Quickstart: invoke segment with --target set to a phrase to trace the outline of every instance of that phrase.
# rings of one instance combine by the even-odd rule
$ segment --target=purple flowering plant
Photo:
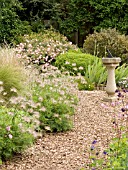
[[[98,141],[94,140],[91,145],[90,150],[90,163],[89,165],[90,169],[100,170],[102,169],[106,170],[121,169],[123,170],[128,169],[128,90],[126,89],[122,89],[116,91],[118,98],[118,100],[107,105],[106,108],[109,108],[111,105],[114,109],[114,115],[112,121],[113,126],[115,135],[110,142],[109,146],[101,153],[100,149],[98,149],[97,145]],[[100,154],[100,158],[99,156]]]

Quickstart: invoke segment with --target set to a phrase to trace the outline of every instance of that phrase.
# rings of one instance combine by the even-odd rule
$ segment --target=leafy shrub
[[[1,49],[0,52],[0,84],[0,98],[7,100],[18,92],[22,92],[24,88],[23,85],[23,80],[25,80],[25,73],[24,69],[15,57],[15,54],[13,49],[5,48],[7,49]]]
[[[55,65],[56,66],[61,70],[64,71],[64,70],[69,71],[70,74],[77,75],[77,73],[82,73],[80,74],[84,75],[84,73],[86,69],[86,68],[88,65],[93,63],[95,59],[95,56],[91,56],[93,55],[83,53],[79,50],[77,51],[70,51],[64,54],[59,55],[56,60]]]
[[[126,62],[128,58],[128,39],[125,35],[121,35],[116,29],[108,29],[106,30],[102,30],[99,32],[94,32],[94,34],[92,34],[88,35],[85,41],[83,46],[84,52],[89,53],[93,55],[95,55],[99,57],[104,57],[108,54],[106,54],[106,49],[109,49],[114,57],[120,57],[122,59],[122,63]]]
[[[59,54],[64,53],[70,49],[75,49],[76,47],[74,44],[73,46],[71,42],[68,42],[67,38],[62,35],[61,34],[50,29],[51,30],[46,30],[42,33],[38,34],[36,33],[29,35],[25,35],[24,37],[24,41],[18,45],[17,46],[16,50],[17,54],[17,57],[21,58],[26,65],[33,64],[40,65],[44,64],[48,65],[50,63],[54,62],[56,58]]]
[[[43,105],[41,106],[45,108],[43,113],[43,111],[41,112],[40,110],[40,114],[41,128],[46,130],[53,131],[65,131],[71,129],[72,125],[71,116],[72,115],[74,111],[72,107],[65,103],[64,99],[63,99],[61,94],[58,92],[54,86],[47,86],[47,85],[42,89],[38,87],[37,86],[35,92],[39,94],[39,96],[43,98],[42,104]],[[35,102],[39,102],[39,101],[36,95],[34,93]],[[54,89],[52,91],[52,93],[50,89]],[[64,91],[61,92],[64,93]],[[54,91],[55,90],[57,91]],[[40,109],[41,111],[41,108]]]
[[[4,107],[0,107],[0,146],[0,163],[2,163],[2,161],[10,158],[16,153],[22,152],[25,149],[34,142],[35,137],[34,136],[34,124],[30,122],[31,118],[27,112],[21,111],[14,108],[7,108],[3,106]]]
[[[75,52],[73,51],[69,52],[71,51],[68,52],[57,57],[55,64],[59,69],[64,70],[62,69],[69,71],[69,73],[73,75],[77,75],[79,73],[84,76],[85,80],[85,84],[79,82],[78,85],[80,89],[89,89],[89,87],[91,87],[90,89],[93,89],[95,85],[96,86],[105,83],[107,78],[106,70],[102,63],[101,59],[98,58],[98,57],[90,55],[91,54],[86,54],[79,51]]]
[[[31,91],[25,95],[27,96],[25,97],[16,96],[18,97],[12,97],[9,101],[9,106],[14,106],[20,110],[22,109],[23,111],[28,113],[34,117],[34,116],[38,118],[39,118],[40,123],[38,125],[36,129],[37,131],[40,130],[53,132],[57,131],[57,132],[61,131],[65,131],[71,129],[73,124],[72,121],[72,116],[74,112],[74,108],[77,102],[77,98],[72,94],[72,92],[69,87],[74,82],[71,82],[70,77],[64,76],[66,75],[61,75],[60,71],[56,68],[52,66],[49,66],[43,70],[43,74],[37,75],[31,84]]]

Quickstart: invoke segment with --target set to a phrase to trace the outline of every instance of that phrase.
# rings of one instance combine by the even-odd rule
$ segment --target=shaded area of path
[[[85,169],[88,169],[87,165],[89,160],[89,152],[91,143],[94,139],[98,140],[98,144],[103,151],[111,138],[112,134],[112,125],[111,121],[113,114],[101,106],[102,100],[106,92],[100,91],[90,91],[92,92],[84,91],[75,91],[79,99],[78,107],[77,107],[75,116],[73,117],[74,121],[74,128],[70,131],[63,133],[49,134],[45,134],[42,139],[38,139],[36,143],[33,147],[28,149],[27,152],[22,155],[17,156],[10,162],[8,162],[0,167],[1,170],[80,170],[80,168],[85,167]]]

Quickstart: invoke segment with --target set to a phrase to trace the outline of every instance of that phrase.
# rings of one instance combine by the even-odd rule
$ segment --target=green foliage
[[[93,56],[89,54],[82,53],[80,50],[74,51],[73,50],[63,54],[59,55],[56,59],[55,66],[56,66],[62,71],[67,71],[72,75],[76,75],[80,73],[84,78],[86,83],[81,83],[79,82],[78,88],[82,90],[84,89],[88,89],[89,86],[96,86],[105,85],[107,78],[107,71],[102,62],[101,59],[95,56]],[[115,73],[117,86],[118,85],[120,84],[118,82],[123,78],[127,78],[128,76],[128,69],[126,64],[122,64],[124,65],[118,67]],[[93,89],[92,87],[91,89]]]
[[[124,136],[123,134],[121,138],[114,138],[112,144],[111,142],[110,147],[108,151],[108,155],[110,155],[108,159],[109,159],[109,163],[108,164],[111,168],[115,169],[116,168],[124,170],[128,168],[128,145],[126,133]]]
[[[128,163],[127,165],[128,159],[128,149],[127,149],[128,147],[127,138],[126,134],[125,134],[120,137],[122,138],[113,138],[110,144],[108,149],[107,150],[103,152],[103,158],[101,159],[97,157],[96,153],[98,152],[96,147],[91,151],[91,155],[90,159],[92,159],[93,160],[91,164],[90,163],[90,167],[94,167],[100,169],[109,170],[113,170],[117,169],[122,170],[126,170],[128,167]]]
[[[28,130],[33,128],[31,124],[25,121],[24,120],[25,116],[29,116],[28,115],[27,113],[23,111],[19,111],[13,108],[6,109],[8,108],[5,107],[0,107],[0,145],[0,161],[2,164],[2,161],[10,158],[16,153],[18,153],[24,150],[25,149],[34,142],[34,137],[30,132],[29,134]]]
[[[37,33],[42,32],[45,30],[45,27],[41,20],[34,20],[36,21],[31,21],[31,27],[32,31]]]
[[[107,73],[106,69],[103,65],[101,59],[96,57],[94,62],[93,63],[93,64],[87,66],[87,68],[85,70],[85,75],[84,73],[85,80],[89,83],[94,84],[96,86],[105,85],[107,80]],[[115,73],[115,77],[117,85],[119,86],[121,85],[120,82],[122,79],[126,79],[128,76],[128,68],[126,64],[123,64],[123,65],[116,68]]]
[[[43,31],[45,26],[47,28],[52,25],[63,34],[71,38],[74,33],[78,31],[80,36],[79,41],[83,42],[83,38],[85,38],[89,33],[93,33],[94,29],[99,31],[102,28],[116,28],[123,33],[127,34],[128,26],[128,16],[127,12],[128,4],[126,0],[119,1],[115,0],[111,1],[111,0],[106,1],[106,0],[101,1],[99,0],[85,0],[87,1],[79,0],[51,0],[53,1],[46,0],[40,1],[42,0],[10,0],[12,1],[5,0],[1,0],[0,11],[2,17],[0,19],[0,36],[0,42],[8,41],[10,43],[16,43],[21,40],[17,37],[31,31],[38,32]],[[48,21],[51,24],[44,24]]]
[[[122,61],[123,62],[121,63],[126,62],[128,53],[128,40],[126,36],[125,35],[121,35],[116,29],[108,29],[106,30],[102,30],[99,32],[94,32],[94,34],[90,34],[86,39],[84,43],[83,48],[86,53],[91,53],[89,54],[95,55],[99,57],[106,57],[106,49],[109,49],[114,57],[120,57]]]
[[[79,73],[84,76],[86,83],[85,87],[80,83],[79,84],[79,88],[81,89],[86,88],[84,89],[91,87],[92,90],[94,85],[95,86],[105,83],[106,81],[107,76],[105,68],[102,63],[101,59],[98,58],[89,54],[86,54],[79,51],[75,52],[74,51],[70,51],[57,57],[55,64],[59,69],[69,71],[69,73],[73,75],[77,75]]]
[[[14,45],[15,44],[19,42],[17,41],[21,41],[20,40],[19,36],[24,34],[30,32],[30,27],[26,21],[22,22],[17,14],[17,10],[22,10],[21,4],[17,0],[5,1],[7,0],[2,0],[0,7],[0,17],[0,43],[9,43]]]
[[[66,37],[55,31],[51,29],[47,30],[46,29],[43,33],[37,34],[25,35],[24,37],[24,41],[18,45],[17,46],[16,53],[17,51],[17,57],[19,57],[27,64],[25,65],[33,64],[40,65],[44,64],[48,65],[50,63],[54,62],[56,58],[58,55],[67,51],[70,49],[74,49],[77,47],[74,45],[72,45],[72,43],[68,41]]]
[[[36,0],[18,0],[21,2],[24,9],[23,13],[21,14],[20,15],[21,18],[28,21],[37,21],[42,20],[43,22],[43,19],[47,19],[47,20],[51,18],[52,13],[52,9],[54,5],[54,1],[56,0],[48,1],[50,0],[42,0],[44,1]]]
[[[127,11],[128,5],[127,0],[120,0],[122,1],[112,0],[114,1],[108,0],[109,1],[103,0],[102,2],[98,0],[94,1],[90,1],[90,4],[95,8],[96,16],[95,16],[97,21],[98,19],[100,20],[96,22],[99,23],[95,26],[95,30],[100,30],[102,28],[116,28],[121,32],[125,34],[128,33],[127,31],[128,27],[128,15],[126,11]]]
[[[87,66],[93,63],[95,59],[95,56],[91,56],[93,55],[83,53],[79,50],[77,51],[70,51],[64,54],[62,54],[56,58],[55,66],[57,66],[60,70],[65,71],[63,70],[69,71],[70,74],[77,75],[77,73],[81,73],[83,76],[85,71],[87,67]]]
[[[68,37],[70,37],[74,32],[79,31],[79,35],[83,34],[84,37],[95,30],[99,30],[98,31],[102,28],[115,28],[126,35],[128,28],[128,15],[127,11],[128,5],[127,0],[122,1],[112,0],[114,1],[108,0],[109,1],[103,0],[85,0],[87,1],[79,0],[68,0],[64,1],[62,0],[57,3],[54,4],[54,8],[53,9],[54,11],[52,19],[56,21],[58,21],[57,22],[59,26],[59,30]]]

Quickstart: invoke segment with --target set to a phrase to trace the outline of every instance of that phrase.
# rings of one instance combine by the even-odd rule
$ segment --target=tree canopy
[[[2,26],[0,34],[7,38],[5,30],[11,29],[15,32],[12,28],[17,29],[17,25],[19,28],[20,22],[28,22],[31,27],[32,31],[36,31],[37,32],[44,28],[44,20],[49,20],[52,25],[63,34],[70,38],[74,32],[79,32],[79,35],[82,35],[84,39],[89,33],[93,33],[95,29],[98,31],[103,28],[115,28],[124,34],[128,34],[128,11],[127,13],[128,5],[128,0],[112,0],[114,1],[108,0],[67,0],[1,0],[0,7],[0,11],[1,17],[0,21]],[[0,39],[4,37],[2,36]]]

